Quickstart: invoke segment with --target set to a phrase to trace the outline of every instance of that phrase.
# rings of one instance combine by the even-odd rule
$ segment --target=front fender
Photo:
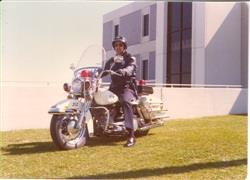
[[[83,104],[79,101],[74,99],[65,99],[52,106],[50,108],[48,112],[48,113],[52,114],[56,114],[65,113],[68,111],[73,110],[80,110]]]
[[[48,112],[48,113],[53,114],[61,113],[65,113],[65,112],[68,107],[70,101],[68,100],[70,99],[65,99],[61,101],[50,107],[50,108]]]

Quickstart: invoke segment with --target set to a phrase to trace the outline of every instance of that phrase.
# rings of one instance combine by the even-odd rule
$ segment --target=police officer
[[[135,80],[136,74],[136,67],[135,58],[133,57],[126,51],[127,47],[127,43],[125,38],[121,36],[117,36],[113,41],[112,44],[114,51],[115,49],[116,56],[109,59],[105,65],[105,70],[112,70],[120,74],[122,76],[112,75],[111,73],[111,79],[112,81],[109,90],[116,94],[118,96],[122,106],[125,120],[125,125],[126,129],[128,132],[128,139],[126,145],[125,143],[125,147],[130,147],[134,145],[135,145],[136,140],[135,140],[133,120],[133,111],[132,106],[130,102],[134,99],[136,98],[136,85]]]

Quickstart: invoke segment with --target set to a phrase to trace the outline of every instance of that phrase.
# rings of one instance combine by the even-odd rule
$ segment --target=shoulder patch
[[[131,56],[131,60],[132,58],[135,62],[136,60],[137,59],[133,56]]]

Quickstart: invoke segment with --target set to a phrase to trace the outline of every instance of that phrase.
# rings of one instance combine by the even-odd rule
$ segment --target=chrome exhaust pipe
[[[153,128],[159,127],[164,125],[164,124],[163,120],[162,122],[153,123],[153,124],[146,125],[140,128],[137,129],[140,131],[145,131],[150,129]]]

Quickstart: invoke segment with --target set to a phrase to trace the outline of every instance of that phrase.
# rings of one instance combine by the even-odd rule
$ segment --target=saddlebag
[[[163,114],[160,112],[163,112],[163,102],[159,99],[151,95],[146,95],[148,96],[141,96],[141,98],[139,100],[139,106],[141,110],[143,116],[145,120],[151,120],[156,119],[159,114]]]

